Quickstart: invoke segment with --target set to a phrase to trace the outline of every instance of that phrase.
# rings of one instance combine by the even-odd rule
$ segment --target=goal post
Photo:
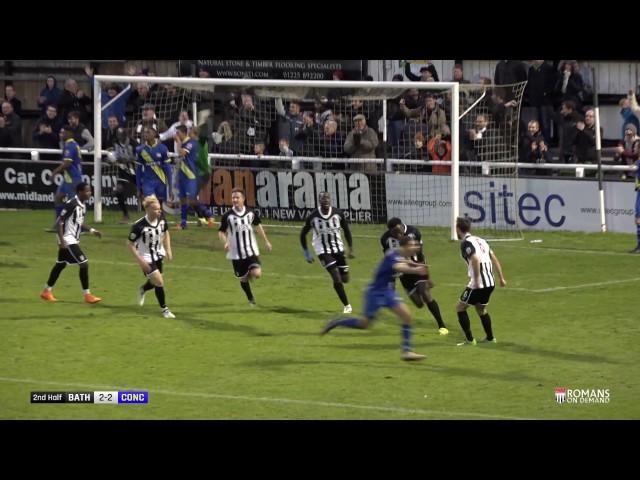
[[[313,99],[333,95],[333,113],[344,137],[352,130],[357,104],[371,121],[382,146],[375,159],[367,160],[343,152],[337,157],[322,150],[318,153],[298,152],[291,155],[253,150],[253,143],[247,144],[237,137],[244,132],[238,127],[227,150],[210,150],[209,157],[214,168],[251,169],[266,189],[272,177],[290,182],[281,188],[292,189],[306,178],[305,169],[314,177],[321,176],[321,172],[334,172],[336,177],[352,171],[370,175],[367,164],[375,164],[374,173],[377,185],[372,188],[384,203],[384,214],[375,216],[376,223],[386,223],[386,216],[400,215],[410,217],[412,223],[423,226],[446,227],[450,238],[456,240],[455,220],[461,213],[461,201],[466,202],[465,192],[460,187],[472,185],[488,199],[490,195],[488,177],[497,171],[502,171],[510,183],[517,179],[517,168],[506,168],[507,162],[517,162],[517,135],[515,146],[511,137],[501,136],[503,143],[486,151],[484,160],[464,161],[461,157],[461,147],[468,133],[469,124],[461,127],[461,122],[472,121],[477,107],[460,100],[467,97],[481,98],[492,85],[461,85],[455,82],[316,81],[127,76],[95,75],[94,80],[94,136],[96,152],[102,149],[102,107],[99,94],[108,83],[143,83],[159,86],[170,85],[189,93],[180,98],[192,112],[203,112],[210,108],[215,109],[214,136],[225,137],[221,110],[228,105],[211,107],[198,104],[198,95],[214,95],[237,91],[251,91],[257,112],[269,119],[267,129],[282,118],[283,105],[294,103],[313,104]],[[446,118],[449,155],[446,159],[431,160],[431,156],[416,156],[411,150],[421,137],[425,153],[427,140],[433,140],[433,128],[424,117],[402,120],[402,141],[388,129],[391,119],[390,106],[396,108],[408,91],[418,91],[419,102],[406,109],[419,116],[427,97],[434,99]],[[103,171],[102,159],[95,155],[95,200],[94,216],[96,223],[104,220],[105,197]],[[503,220],[499,211],[495,232],[498,237],[503,233],[512,238],[519,225],[500,224]],[[266,165],[279,165],[280,172],[265,172],[262,166],[250,163],[259,159]],[[387,209],[389,193],[397,196],[392,200],[403,207],[395,210]],[[357,185],[359,177],[347,176],[347,183]],[[461,120],[461,110],[475,110]],[[324,134],[320,125],[316,125],[320,138]],[[507,216],[505,203],[505,219],[514,218],[511,212]],[[213,143],[210,131],[207,139],[211,147]],[[492,163],[480,172],[479,166]],[[315,112],[316,121],[324,114]],[[517,114],[521,102],[517,97]],[[477,229],[484,227],[478,219]],[[288,193],[278,190],[280,197]],[[517,121],[512,128],[517,133]],[[272,193],[262,192],[264,198]],[[294,178],[285,177],[293,172]],[[197,114],[192,121],[198,122]]]

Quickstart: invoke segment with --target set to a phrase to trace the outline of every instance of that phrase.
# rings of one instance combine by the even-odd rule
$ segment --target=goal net
[[[108,82],[146,82],[157,87],[153,98],[156,120],[165,128],[180,120],[180,110],[186,109],[197,130],[201,147],[207,149],[213,170],[210,178],[203,178],[200,201],[211,206],[216,217],[231,207],[231,189],[238,187],[245,189],[248,205],[258,208],[265,219],[301,221],[316,207],[318,192],[330,192],[335,206],[345,211],[350,221],[356,223],[383,223],[395,216],[412,225],[446,227],[450,237],[455,238],[454,222],[457,215],[470,216],[477,229],[490,232],[490,238],[520,238],[515,200],[519,108],[524,84],[497,88],[490,85],[459,85],[455,83],[391,82],[332,82],[95,76],[96,89]],[[102,181],[95,193],[103,199],[95,211],[96,221],[112,222],[119,218],[117,202],[113,202],[115,183]],[[176,192],[170,188],[166,211],[173,213],[178,201]],[[95,165],[98,172],[113,172],[117,165]],[[129,123],[132,136],[139,121],[133,117]],[[173,139],[164,137],[169,150],[174,150]],[[180,159],[176,157],[174,167],[176,173]]]

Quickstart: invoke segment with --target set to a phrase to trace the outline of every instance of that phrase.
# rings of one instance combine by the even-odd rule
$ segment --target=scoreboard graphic
[[[101,391],[87,392],[66,391],[62,392],[31,392],[31,403],[48,404],[52,403],[77,404],[148,404],[149,400],[149,396],[147,391]]]

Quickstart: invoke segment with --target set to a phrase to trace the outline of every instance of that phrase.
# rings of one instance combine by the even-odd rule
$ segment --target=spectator
[[[522,61],[518,60],[500,60],[496,66],[494,74],[494,85],[511,85],[523,82],[527,80],[527,72],[526,67]],[[507,103],[515,99],[515,93],[513,88],[505,88],[505,93],[504,102]]]
[[[121,91],[120,86],[115,83],[109,83],[101,93],[101,104],[103,109],[102,114],[102,129],[108,129],[108,118],[111,114],[116,116],[119,125],[126,126],[126,118],[125,113],[128,100],[132,92],[130,83],[129,88],[119,97],[115,101],[114,99]],[[91,84],[93,84],[94,69],[87,65],[85,68],[85,73],[91,80]],[[135,73],[135,68],[129,67],[128,75],[133,76]],[[104,108],[109,102],[113,102],[108,107]]]
[[[234,127],[240,151],[239,153],[249,154],[255,152],[254,144],[257,142],[264,142],[264,138],[260,132],[264,133],[266,126],[265,119],[258,113],[254,104],[253,96],[250,93],[246,92],[240,95],[241,102],[241,106],[230,110],[233,117]]]
[[[375,131],[367,127],[366,122],[366,118],[360,114],[354,118],[355,127],[347,136],[344,146],[344,151],[353,158],[376,158],[375,151],[378,144],[378,137]],[[365,163],[365,171],[372,173],[377,171],[377,164],[373,163]]]
[[[478,114],[475,120],[475,127],[467,130],[469,150],[467,154],[468,161],[494,161],[499,160],[496,146],[502,141],[500,137],[493,129],[489,129],[489,121],[487,115],[483,114]]]
[[[315,119],[316,124],[321,128],[323,128],[325,122],[329,117],[333,115],[332,109],[332,105],[326,97],[319,97],[315,99],[314,105],[316,114]]]
[[[551,126],[553,95],[555,80],[553,68],[543,60],[533,60],[528,73],[528,82],[525,89],[523,99],[523,107],[529,111],[528,118],[538,121],[541,128],[541,132],[547,145],[551,142]]]
[[[621,142],[616,148],[614,159],[617,162],[624,165],[634,165],[637,160],[640,159],[640,138],[637,134],[637,127],[632,123],[630,123],[625,126],[625,134]],[[626,179],[626,174],[622,174],[622,179]]]
[[[420,68],[420,74],[419,76],[412,73],[411,68],[411,63],[405,60],[405,73],[406,77],[413,81],[434,82],[438,82],[439,80],[438,74],[436,68],[430,63],[427,65]]]
[[[387,101],[388,137],[388,144],[395,148],[399,145],[401,134],[406,121],[406,117],[400,107],[400,102],[404,97],[400,95]],[[403,78],[401,74],[397,74],[393,76],[392,81],[403,81]],[[405,99],[405,105],[407,102]]]
[[[107,122],[107,128],[103,129],[102,136],[102,148],[106,150],[110,150],[114,148],[114,146],[118,139],[118,131],[120,126],[117,116],[112,114],[108,117]]]
[[[140,121],[138,121],[134,130],[134,139],[137,145],[143,145],[143,131],[145,127],[149,127],[153,129],[157,132],[165,132],[167,128],[166,124],[163,120],[156,117],[154,104],[145,104],[142,108],[142,117]]]
[[[89,114],[91,106],[91,99],[85,95],[83,91],[78,88],[78,83],[73,79],[69,78],[65,81],[64,90],[60,95],[58,102],[58,116],[63,119],[68,117],[68,114],[73,111],[79,112],[81,122],[85,123],[91,120],[91,118]]]
[[[281,98],[277,98],[275,101],[276,112],[279,117],[278,126],[278,137],[287,139],[292,149],[296,152],[302,152],[302,140],[298,139],[298,136],[304,127],[303,114],[301,113],[300,104],[297,100],[290,101],[288,111],[285,111],[283,103]]]
[[[8,101],[4,101],[1,106],[2,114],[4,117],[4,121],[6,130],[10,136],[11,147],[18,148],[22,147],[23,144],[22,139],[22,120],[13,110],[12,104]]]
[[[463,68],[461,64],[455,64],[454,68],[453,69],[453,76],[452,80],[453,82],[457,82],[461,84],[467,84],[471,83],[469,81],[464,79]]]
[[[576,61],[572,60],[561,63],[560,72],[557,78],[554,90],[557,98],[562,102],[569,101],[573,102],[577,111],[581,111],[584,92],[584,82],[578,70],[578,66]]]
[[[528,123],[526,132],[521,137],[519,149],[519,160],[523,163],[532,163],[539,164],[549,162],[549,153],[547,144],[541,131],[539,122],[536,120],[531,120]],[[538,169],[539,171],[529,169],[520,171],[524,174],[545,174],[549,172],[548,170]]]
[[[68,123],[70,130],[73,134],[73,138],[82,149],[90,150],[93,149],[94,143],[94,139],[93,137],[87,128],[81,121],[81,117],[80,112],[72,111],[67,116]]]
[[[35,146],[39,148],[57,149],[60,148],[60,141],[59,134],[62,124],[57,114],[57,106],[52,103],[47,106],[45,112],[36,123],[33,133],[32,138]]]
[[[345,76],[343,71],[341,70],[335,70],[332,74],[332,80],[336,81],[340,81],[344,80]]]
[[[11,133],[9,129],[6,125],[6,120],[3,114],[0,114],[0,148],[10,148],[15,146],[12,143],[12,138]],[[13,158],[13,154],[2,154],[7,158]]]
[[[560,111],[559,134],[559,154],[561,163],[575,163],[573,156],[574,156],[573,146],[577,133],[577,123],[582,121],[581,115],[576,111],[576,107],[573,101],[568,100],[562,102]]]
[[[228,154],[233,153],[234,149],[232,145],[233,134],[231,126],[228,121],[223,121],[225,122],[221,122],[216,132],[212,133],[213,144],[212,151],[216,153]]]
[[[22,105],[20,100],[16,96],[15,87],[11,84],[7,84],[5,87],[5,101],[10,102],[16,115],[22,116]]]
[[[409,118],[417,118],[419,122],[427,125],[428,139],[432,138],[438,133],[442,133],[443,128],[446,124],[446,116],[444,111],[437,103],[435,97],[431,94],[427,94],[423,106],[415,109],[408,109],[403,101],[400,102],[400,107],[404,114]]]
[[[326,158],[339,158],[343,157],[344,139],[338,132],[338,127],[337,123],[334,119],[330,119],[325,122],[322,134],[320,135],[319,156]]]
[[[417,160],[429,161],[429,154],[427,144],[426,145],[424,134],[420,131],[415,134],[414,138],[413,147],[409,151],[405,153],[405,158]]]
[[[451,161],[451,135],[449,127],[445,126],[442,133],[436,134],[428,143],[429,160]],[[448,165],[435,165],[430,169],[434,173],[442,173],[447,174],[451,172],[451,167]]]
[[[42,110],[43,115],[45,114],[48,106],[51,105],[56,105],[56,113],[57,111],[57,106],[58,102],[61,92],[57,85],[57,80],[53,75],[49,75],[46,80],[45,87],[41,90],[40,95],[38,99],[38,105]]]
[[[305,111],[302,117],[303,121],[303,125],[296,138],[297,142],[299,142],[301,146],[301,150],[297,152],[305,156],[318,156],[319,138],[319,127],[315,122],[315,116],[313,112],[309,111]],[[327,121],[329,121],[334,117],[330,117]],[[314,166],[321,164],[314,164]]]
[[[634,92],[630,89],[628,96],[620,100],[619,105],[621,109],[620,114],[623,118],[622,137],[625,137],[627,125],[630,123],[634,125],[636,131],[640,130],[640,122],[638,116],[640,113],[640,108],[638,105]]]
[[[137,115],[144,106],[144,105],[149,104],[151,94],[149,84],[144,82],[140,82],[135,85],[135,91],[131,93],[128,100],[128,104],[131,106],[134,116]]]
[[[183,109],[179,112],[178,121],[172,124],[167,130],[160,134],[159,138],[162,143],[166,141],[174,138],[175,136],[176,129],[179,125],[183,125],[187,128],[187,132],[190,133],[194,126],[194,122],[189,119],[189,115],[188,111]],[[173,152],[178,152],[179,147],[176,141],[174,144]]]
[[[577,131],[574,141],[575,151],[575,155],[577,159],[577,163],[597,163],[596,142],[595,111],[590,109],[585,112],[584,121],[577,121],[576,126]],[[602,126],[601,128],[601,137],[602,135]]]

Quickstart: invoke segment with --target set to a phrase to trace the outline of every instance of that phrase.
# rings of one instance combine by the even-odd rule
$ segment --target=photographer
[[[376,132],[367,126],[366,121],[366,116],[359,114],[354,117],[355,127],[347,136],[344,146],[344,150],[351,158],[368,158],[375,159],[375,150],[378,144],[378,137]],[[377,171],[377,164],[368,162],[365,166],[365,172],[372,173]]]

